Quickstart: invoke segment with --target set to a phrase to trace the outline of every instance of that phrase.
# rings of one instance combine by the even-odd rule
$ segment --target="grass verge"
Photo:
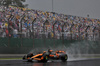
[[[16,59],[17,60],[21,60],[23,58],[0,58],[0,60],[12,60]]]

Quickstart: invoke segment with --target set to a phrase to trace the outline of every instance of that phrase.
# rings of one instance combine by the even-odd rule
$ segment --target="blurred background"
[[[99,1],[95,1],[85,0],[87,1],[78,0],[74,1],[70,0],[69,1],[65,0],[59,1],[61,0],[48,0],[50,1],[44,0],[16,0],[0,0],[0,23],[0,53],[3,54],[22,54],[27,53],[32,51],[30,50],[36,51],[40,49],[45,50],[49,48],[53,49],[69,50],[67,51],[71,54],[75,54],[79,53],[84,54],[98,54],[100,53],[99,49],[100,43],[99,44],[100,36],[100,27],[99,10],[100,10],[98,5]]]

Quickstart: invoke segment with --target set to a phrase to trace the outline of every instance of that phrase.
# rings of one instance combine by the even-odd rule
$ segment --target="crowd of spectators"
[[[52,12],[48,12],[44,11],[36,10],[26,8],[14,7],[11,6],[7,8],[8,7],[0,6],[0,37],[6,37],[21,38],[21,37],[24,38],[47,38],[62,39],[62,38],[67,39],[76,39],[74,40],[81,39],[95,39],[99,38],[100,30],[99,31],[100,25],[100,20],[98,19],[92,19],[85,17],[74,16],[70,15],[60,14]]]

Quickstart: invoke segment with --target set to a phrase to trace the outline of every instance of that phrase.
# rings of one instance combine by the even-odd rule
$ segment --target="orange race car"
[[[34,53],[30,53],[26,55],[28,56],[24,56],[23,59],[23,60],[27,60],[30,61],[35,60],[43,62],[47,62],[49,60],[59,60],[66,61],[68,58],[67,54],[63,51],[53,51],[49,49],[48,51],[44,51],[44,52],[40,54],[41,53],[34,55],[32,54]]]

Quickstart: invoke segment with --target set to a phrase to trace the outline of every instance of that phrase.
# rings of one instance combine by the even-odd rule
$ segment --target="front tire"
[[[46,54],[44,57],[43,55],[43,62],[47,62],[49,58],[48,57]]]

